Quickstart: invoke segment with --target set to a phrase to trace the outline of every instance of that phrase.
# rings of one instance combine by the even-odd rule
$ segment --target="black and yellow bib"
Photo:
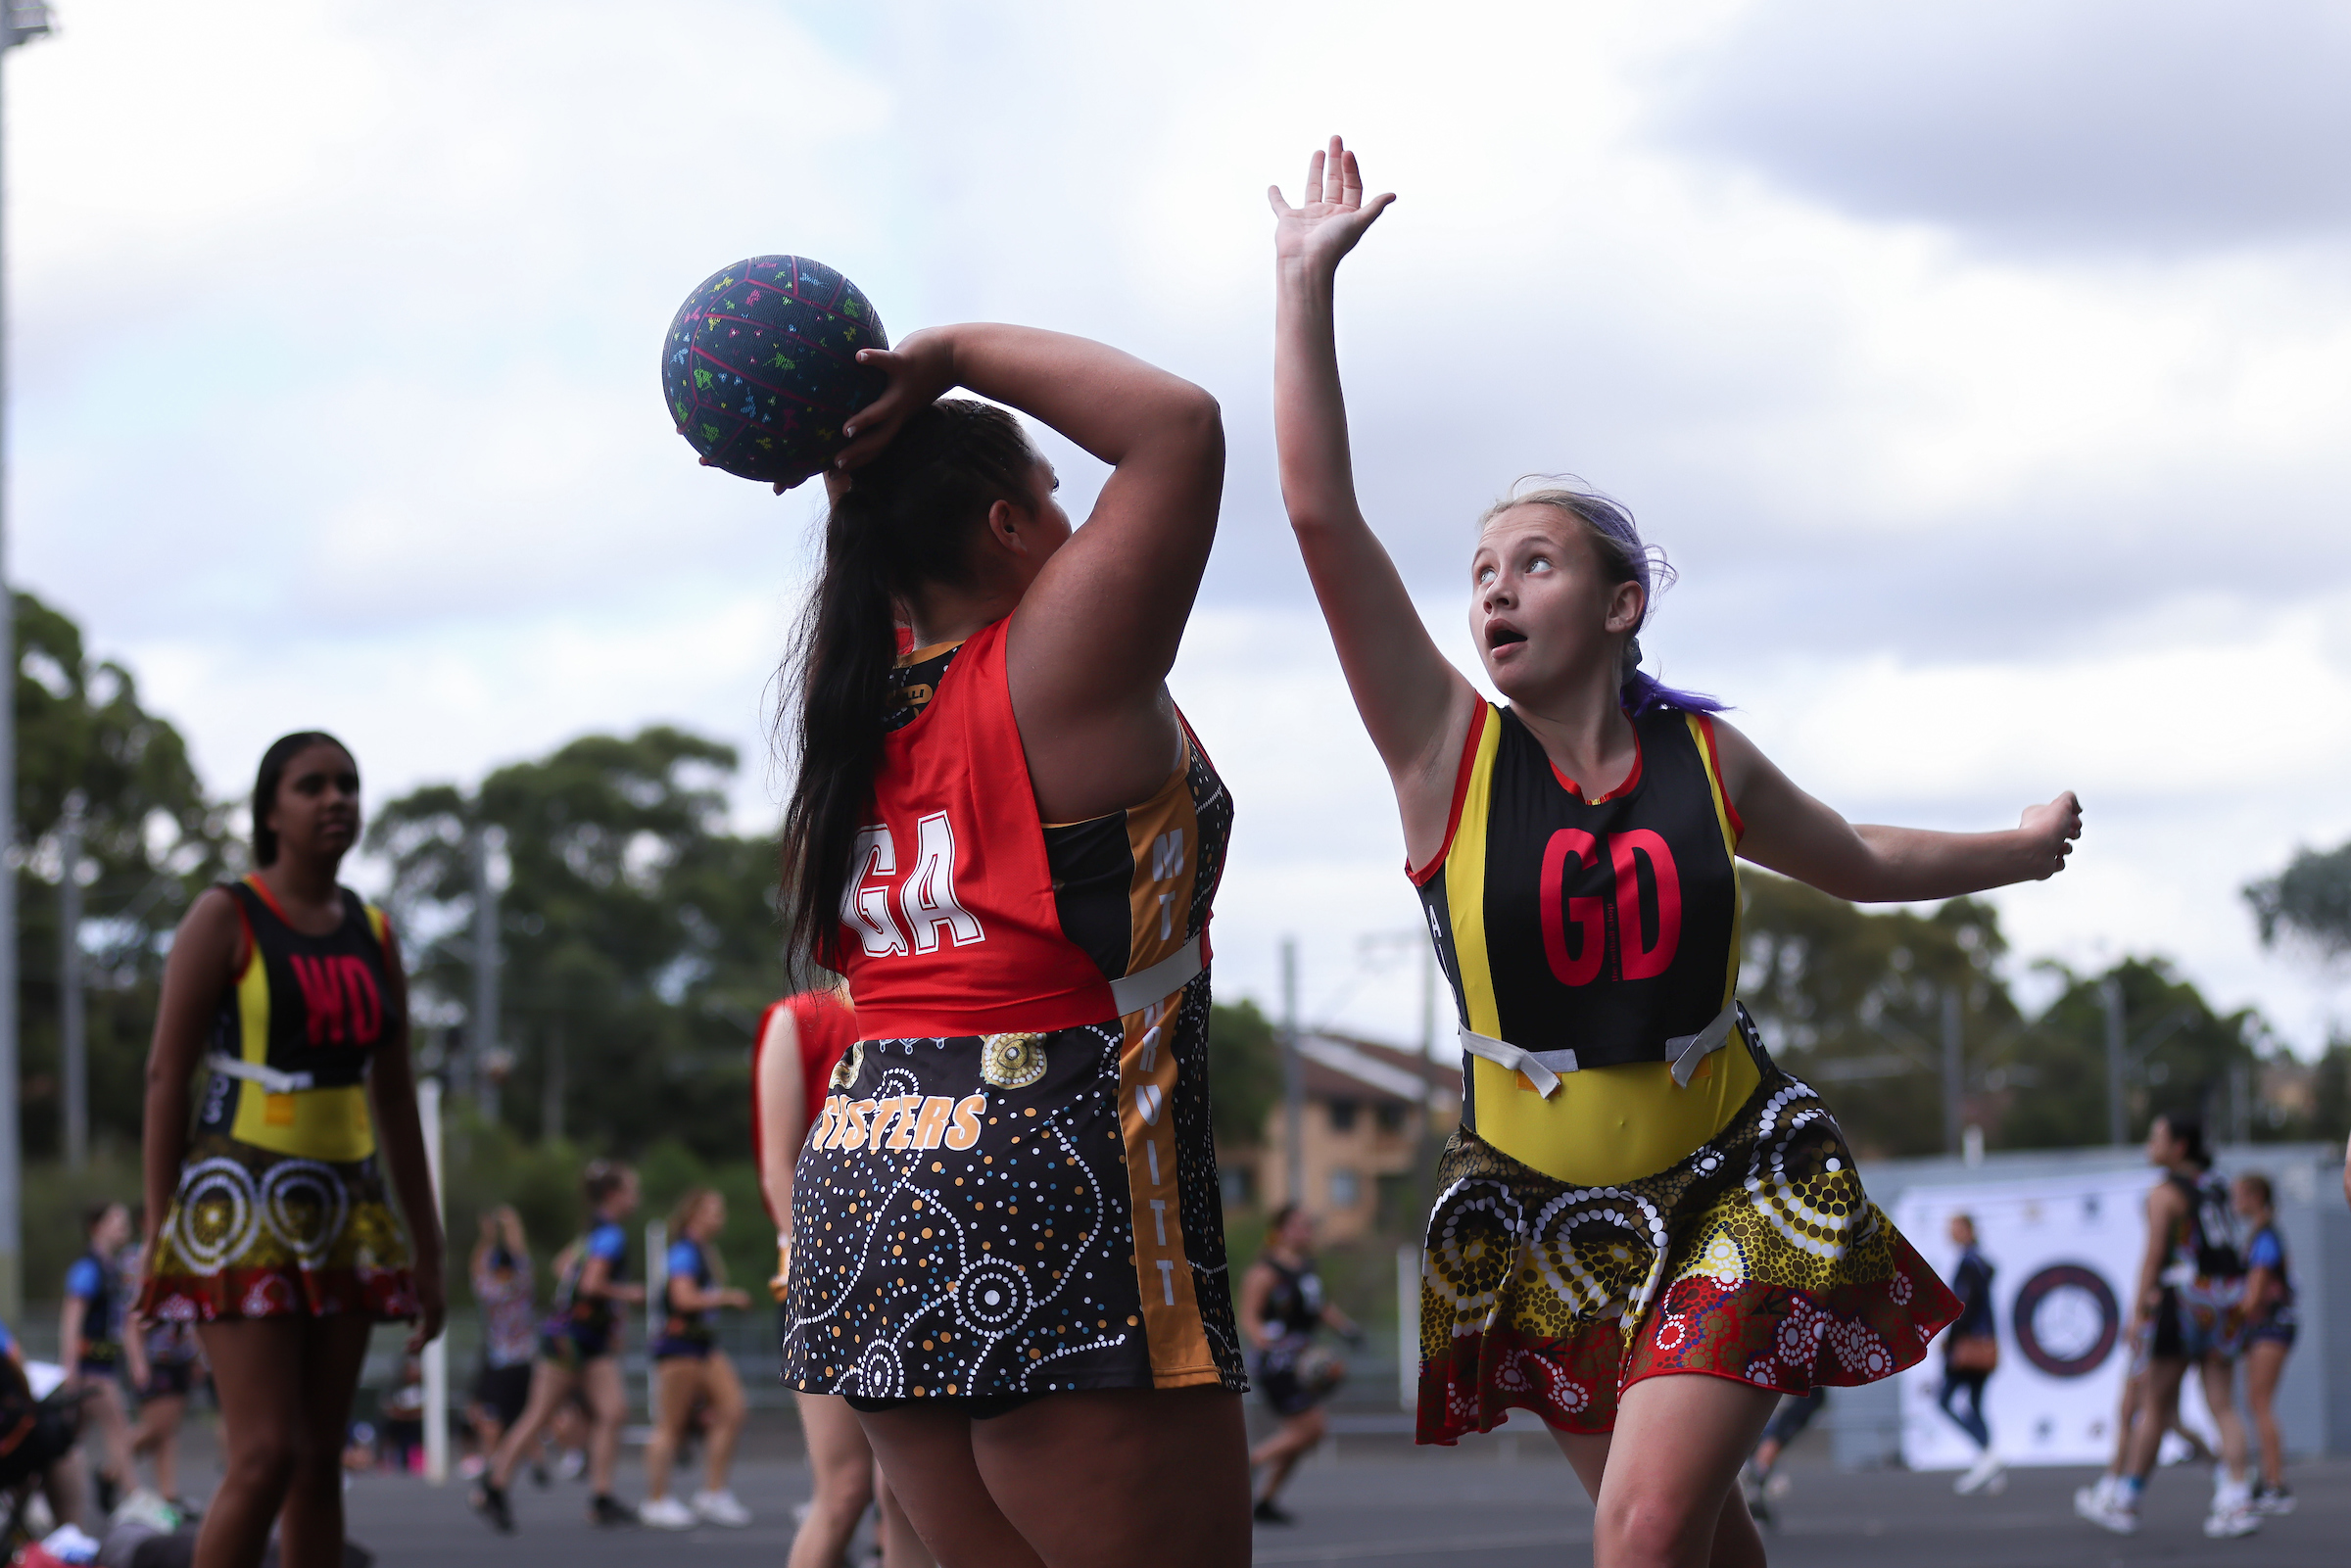
[[[1512,713],[1482,704],[1461,760],[1447,843],[1415,877],[1463,1028],[1532,1052],[1573,1049],[1587,1066],[1563,1075],[1557,1092],[1545,1097],[1520,1073],[1464,1053],[1463,1124],[1505,1153],[1559,1179],[1591,1186],[1621,1182],[1667,1167],[1720,1130],[1760,1080],[1751,1056],[1737,1043],[1704,1059],[1684,1087],[1656,1055],[1664,1040],[1701,1031],[1731,1002],[1738,980],[1737,816],[1723,792],[1706,717],[1659,709],[1633,719],[1638,750],[1632,774],[1608,795],[1589,800],[1563,776]]]
[[[362,1161],[374,1153],[375,1139],[363,1086],[368,1056],[402,1022],[388,1015],[384,914],[344,888],[345,920],[332,933],[315,937],[288,926],[264,886],[250,878],[228,885],[250,936],[250,955],[221,1010],[214,1046],[216,1055],[308,1082],[309,1087],[277,1093],[264,1083],[216,1070],[202,1103],[198,1126],[275,1153],[336,1163]]]

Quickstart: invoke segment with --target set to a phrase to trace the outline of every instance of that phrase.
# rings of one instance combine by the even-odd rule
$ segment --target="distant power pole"
[[[2126,1099],[2127,1044],[2122,989],[2118,978],[2110,975],[2100,982],[2099,992],[2105,1015],[2105,1032],[2108,1110],[2108,1142],[2120,1148],[2129,1142]]]
[[[59,826],[61,869],[58,906],[61,1067],[65,1156],[69,1169],[78,1172],[86,1167],[89,1132],[86,1018],[79,933],[83,913],[82,889],[78,875],[84,852],[85,796],[80,789],[70,791]]]
[[[501,1114],[499,1085],[492,1065],[500,1034],[500,970],[498,894],[493,874],[489,827],[477,825],[467,837],[473,883],[473,996],[466,1028],[466,1049],[469,1054],[479,1113],[485,1124],[496,1124]]]
[[[1281,1036],[1284,1086],[1285,1202],[1302,1205],[1305,1201],[1303,1164],[1303,1069],[1299,1047],[1297,1009],[1297,959],[1295,938],[1284,937],[1281,948],[1283,1010]]]
[[[1958,1155],[1962,1146],[1962,1100],[1964,1089],[1964,1070],[1961,1003],[1956,987],[1945,986],[1942,999],[1942,1055],[1944,1145],[1946,1154]]]
[[[0,238],[0,648],[6,648],[7,689],[0,693],[0,1314],[21,1322],[23,1306],[22,1252],[22,1157],[20,1113],[19,969],[16,880],[4,855],[17,844],[14,700],[17,666],[12,589],[6,570],[6,333],[4,238]],[[0,0],[0,61],[16,46],[50,32],[47,8],[40,0]],[[0,148],[0,187],[4,187],[5,156]],[[5,212],[4,189],[0,189],[0,214]],[[5,121],[4,101],[0,101],[0,125]]]

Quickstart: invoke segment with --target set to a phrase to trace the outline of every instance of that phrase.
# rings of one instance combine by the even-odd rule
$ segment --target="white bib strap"
[[[289,1073],[259,1063],[253,1063],[216,1052],[208,1060],[208,1065],[215,1072],[256,1083],[271,1094],[285,1094],[310,1090],[316,1086],[313,1075],[308,1072]]]
[[[1184,987],[1204,970],[1200,934],[1194,934],[1176,951],[1144,971],[1110,982],[1115,1007],[1122,1018],[1139,1011]]]
[[[1573,1049],[1532,1052],[1463,1027],[1457,1032],[1461,1045],[1470,1054],[1521,1074],[1547,1099],[1557,1091],[1562,1074],[1580,1071],[1579,1058]],[[1677,1085],[1685,1088],[1700,1063],[1726,1044],[1739,1019],[1737,1002],[1728,1005],[1704,1028],[1693,1034],[1673,1037],[1664,1041],[1660,1054],[1667,1063]]]

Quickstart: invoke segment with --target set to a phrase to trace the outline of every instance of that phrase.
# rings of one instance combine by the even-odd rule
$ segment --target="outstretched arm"
[[[1274,408],[1280,481],[1286,508],[1356,705],[1396,789],[1412,864],[1424,864],[1442,845],[1457,760],[1479,699],[1472,686],[1447,661],[1421,623],[1394,563],[1365,519],[1358,502],[1335,345],[1334,304],[1336,267],[1394,197],[1384,194],[1366,202],[1358,161],[1336,137],[1311,160],[1302,207],[1291,208],[1276,186],[1268,193],[1277,218]]]
[[[1726,790],[1746,829],[1738,849],[1742,857],[1841,898],[1864,903],[1943,899],[2026,880],[2045,879],[2061,870],[2082,829],[2082,807],[2072,791],[2024,812],[2018,828],[1997,832],[1962,833],[1850,823],[1795,784],[1743,734],[1717,717],[1713,722]]]

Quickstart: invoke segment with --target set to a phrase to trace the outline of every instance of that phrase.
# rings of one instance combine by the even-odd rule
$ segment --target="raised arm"
[[[1358,505],[1335,343],[1334,302],[1337,265],[1394,197],[1385,194],[1366,201],[1358,161],[1335,136],[1326,151],[1312,156],[1301,207],[1290,207],[1276,186],[1268,193],[1277,217],[1274,406],[1280,484],[1288,515],[1356,705],[1396,789],[1412,863],[1423,864],[1442,844],[1458,757],[1479,699],[1473,688],[1445,658],[1421,622],[1394,564]]]
[[[1738,850],[1742,857],[1841,898],[1863,903],[1943,899],[2027,880],[2045,879],[2061,871],[2082,830],[2082,808],[2072,791],[2024,812],[2018,829],[1972,834],[1850,823],[1795,784],[1744,734],[1718,718],[1712,721],[1726,790],[1745,828]]]
[[[886,393],[844,427],[857,432],[838,461],[851,469],[888,442],[909,412],[958,386],[1032,415],[1113,467],[1087,522],[1055,550],[1019,602],[1007,642],[1008,682],[1042,807],[1090,815],[1133,804],[1158,786],[1176,757],[1175,716],[1162,685],[1175,660],[1214,538],[1222,493],[1224,443],[1219,407],[1208,392],[1119,351],[1081,338],[1010,325],[971,324],[917,331],[893,351],[864,351],[859,357],[890,373]]]

